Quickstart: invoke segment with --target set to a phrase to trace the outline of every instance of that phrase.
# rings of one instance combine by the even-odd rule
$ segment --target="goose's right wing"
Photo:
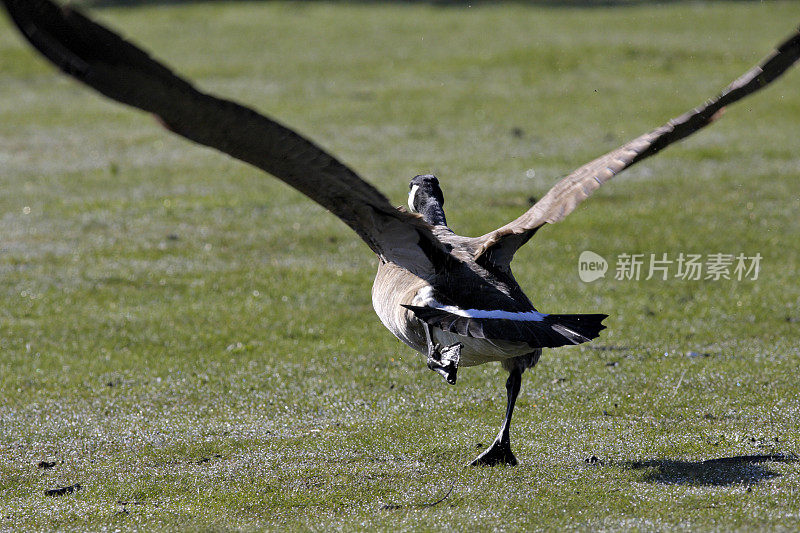
[[[782,74],[800,58],[800,29],[758,65],[733,82],[717,97],[690,111],[602,156],[579,168],[561,180],[528,211],[513,221],[498,229],[475,239],[477,251],[476,258],[488,261],[502,268],[508,267],[517,249],[524,244],[544,224],[558,222],[572,212],[578,204],[587,198],[603,184],[627,168],[708,125],[716,119],[725,107],[764,87]]]
[[[27,39],[48,59],[66,73],[112,99],[154,114],[168,129],[195,142],[214,148],[266,171],[313,199],[345,222],[382,258],[397,263],[418,274],[423,274],[431,268],[430,254],[447,252],[420,216],[395,209],[382,194],[343,164],[311,142],[290,129],[239,104],[202,93],[139,48],[69,7],[60,7],[47,0],[2,0],[12,19]]]

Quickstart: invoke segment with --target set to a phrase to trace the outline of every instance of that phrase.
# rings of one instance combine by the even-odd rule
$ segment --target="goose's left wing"
[[[513,221],[498,229],[475,239],[476,247],[476,259],[490,262],[502,268],[507,268],[517,249],[528,241],[543,224],[558,222],[572,212],[578,204],[587,198],[603,184],[627,168],[708,125],[718,117],[723,108],[764,87],[782,74],[800,58],[800,31],[799,29],[758,65],[733,82],[718,96],[698,107],[635,139],[579,168],[561,180],[528,211]]]
[[[431,227],[418,216],[394,208],[384,195],[335,158],[292,130],[244,106],[202,93],[137,47],[72,8],[59,6],[47,0],[2,0],[13,21],[32,44],[61,70],[112,99],[154,114],[169,130],[198,143],[214,148],[266,171],[313,199],[345,222],[382,258],[397,263],[418,274],[423,274],[431,269],[431,253],[447,254],[445,248],[431,232]]]

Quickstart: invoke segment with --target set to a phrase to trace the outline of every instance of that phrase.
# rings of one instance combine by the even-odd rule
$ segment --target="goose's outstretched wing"
[[[579,168],[561,180],[543,197],[523,215],[498,229],[476,239],[476,258],[490,262],[502,268],[508,267],[517,249],[528,241],[543,224],[558,222],[574,210],[577,205],[588,197],[603,184],[630,166],[658,152],[671,144],[692,134],[714,121],[725,107],[767,85],[782,74],[800,58],[800,30],[798,30],[763,61],[729,85],[720,95],[692,110],[602,156]]]
[[[420,275],[431,268],[431,253],[448,253],[431,232],[431,227],[417,215],[400,211],[392,206],[385,196],[328,153],[293,131],[239,104],[202,93],[137,47],[72,8],[58,6],[48,0],[2,0],[13,21],[32,45],[63,71],[112,99],[152,113],[171,131],[198,143],[212,147],[266,171],[290,185],[325,207],[347,224],[382,258],[395,262]]]

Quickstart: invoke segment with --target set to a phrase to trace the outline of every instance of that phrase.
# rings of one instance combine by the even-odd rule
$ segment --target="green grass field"
[[[544,312],[606,312],[608,329],[590,345],[548,351],[525,378],[511,435],[519,467],[463,468],[498,430],[505,402],[504,373],[497,364],[463,370],[452,388],[381,326],[371,307],[370,288],[377,261],[348,228],[306,198],[254,169],[170,135],[145,116],[102,99],[56,72],[28,48],[4,16],[0,20],[0,530],[198,529],[209,530],[795,530],[800,529],[800,462],[702,463],[713,458],[800,453],[800,224],[800,68],[729,111],[719,123],[615,179],[562,223],[545,228],[516,256],[515,274],[534,302]],[[511,220],[571,169],[709,98],[765,55],[800,23],[798,5],[789,1],[588,8],[533,7],[517,4],[454,8],[422,4],[231,2],[92,9],[93,13],[208,90],[253,106],[312,137],[372,181],[398,205],[405,202],[409,178],[430,171],[442,180],[450,225],[460,234],[479,235]],[[762,254],[758,280],[614,280],[613,259],[622,254]],[[588,284],[578,280],[578,255],[587,248],[613,261],[606,278]],[[44,491],[76,484],[81,490],[53,498]]]

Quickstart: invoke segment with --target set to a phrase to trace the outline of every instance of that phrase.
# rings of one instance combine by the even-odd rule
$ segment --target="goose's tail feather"
[[[403,305],[418,318],[431,326],[460,335],[468,337],[515,342],[526,342],[533,348],[550,348],[587,342],[597,337],[600,331],[606,327],[601,323],[609,315],[601,314],[546,314],[534,312],[522,313],[507,313],[520,315],[521,319],[503,318],[492,318],[488,312],[477,312],[470,315],[462,311],[461,313],[438,307]]]
[[[609,315],[603,314],[556,314],[546,316],[543,322],[572,343],[579,344],[586,342],[598,337],[601,330],[606,329],[602,322]]]

